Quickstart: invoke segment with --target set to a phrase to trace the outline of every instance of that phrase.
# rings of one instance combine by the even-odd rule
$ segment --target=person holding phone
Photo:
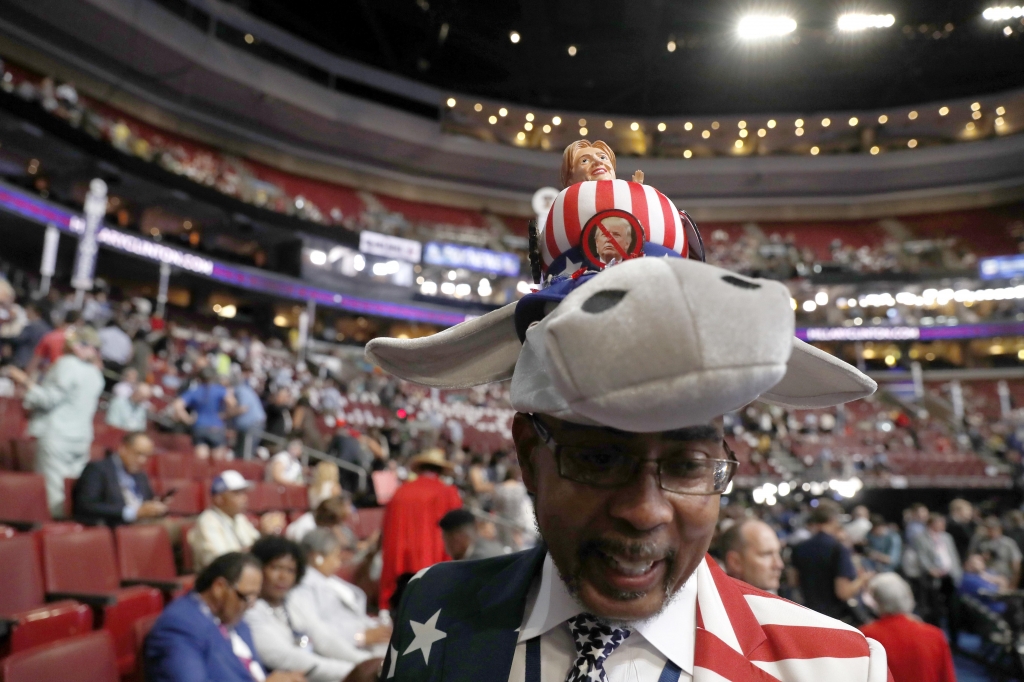
[[[141,520],[159,518],[167,515],[167,505],[161,500],[156,500],[145,470],[146,463],[153,450],[153,442],[144,432],[130,432],[123,437],[118,449],[103,460],[91,462],[86,466],[73,489],[72,515],[75,521],[87,525],[105,525],[112,527]]]

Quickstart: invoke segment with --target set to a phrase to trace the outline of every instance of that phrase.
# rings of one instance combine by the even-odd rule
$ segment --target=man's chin
[[[592,557],[587,561],[577,584],[578,598],[591,612],[600,617],[611,620],[635,622],[649,619],[661,611],[668,600],[666,585],[671,563],[666,560],[655,561],[645,570],[632,570],[625,572],[613,562],[597,557]]]

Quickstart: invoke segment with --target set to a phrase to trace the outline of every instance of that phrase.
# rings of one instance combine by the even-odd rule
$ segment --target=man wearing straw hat
[[[440,448],[431,448],[411,458],[409,468],[417,475],[416,479],[401,486],[386,507],[382,535],[382,565],[379,602],[385,609],[395,589],[397,578],[405,573],[414,573],[434,564],[448,559],[438,523],[447,512],[462,507],[462,501],[456,488],[439,480],[442,475],[450,475],[453,468]]]
[[[380,679],[397,681],[598,682],[749,682],[887,682],[885,650],[852,627],[728,577],[706,553],[738,461],[723,438],[719,417],[756,400],[797,408],[825,408],[872,394],[876,384],[849,365],[794,338],[794,317],[787,288],[777,282],[743,277],[687,257],[691,247],[672,202],[652,188],[616,179],[572,184],[553,203],[541,242],[545,288],[501,309],[421,340],[377,339],[367,345],[367,357],[395,375],[431,386],[453,388],[511,379],[512,429],[525,484],[536,500],[536,516],[543,542],[530,551],[481,561],[441,563],[423,571],[408,583]],[[608,214],[637,222],[647,242],[616,264],[603,263],[588,252],[586,239]]]

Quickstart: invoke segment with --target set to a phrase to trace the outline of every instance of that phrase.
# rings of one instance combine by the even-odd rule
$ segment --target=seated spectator
[[[875,572],[895,571],[900,565],[902,554],[902,541],[898,532],[888,525],[883,516],[874,513],[871,517],[872,528],[866,539],[866,545],[865,554]]]
[[[38,344],[51,330],[47,320],[49,309],[44,302],[29,301],[23,304],[27,322],[18,335],[11,339],[11,363],[21,369],[26,369],[32,361],[34,352]]]
[[[162,517],[167,513],[167,505],[155,499],[145,469],[146,462],[153,449],[153,443],[144,432],[131,432],[124,436],[116,452],[102,460],[90,462],[85,468],[73,489],[72,515],[75,521],[87,525],[106,525],[111,527],[140,520]]]
[[[1007,603],[994,598],[994,594],[1006,591],[1008,587],[1008,582],[1006,578],[988,570],[984,557],[978,554],[968,556],[964,563],[963,574],[958,590],[959,595],[966,595],[974,597],[997,613],[1005,613],[1007,609]]]
[[[305,670],[309,682],[338,682],[350,673],[357,663],[370,659],[371,655],[336,636],[317,619],[307,622],[286,600],[293,587],[303,578],[306,568],[299,546],[285,538],[267,537],[256,542],[251,551],[263,564],[263,582],[259,600],[246,614],[244,619],[251,629],[257,653],[264,665],[273,670]]]
[[[224,459],[227,453],[225,424],[221,414],[234,408],[235,403],[232,391],[221,384],[216,371],[208,366],[201,372],[202,383],[193,387],[180,396],[173,404],[173,410],[177,419],[192,426],[192,436],[196,456],[205,460],[212,455],[215,460]]]
[[[108,407],[106,417],[106,423],[116,428],[128,431],[144,431],[147,425],[148,411],[150,406],[149,399],[152,391],[147,384],[139,384],[129,396],[116,395],[111,400]]]
[[[757,519],[746,519],[734,524],[720,537],[720,551],[728,575],[765,591],[777,594],[784,565],[781,554],[781,544],[775,531],[767,524]]]
[[[879,620],[860,628],[866,636],[879,642],[886,650],[888,667],[894,682],[957,682],[950,649],[942,630],[937,627],[923,623],[911,615],[915,605],[913,595],[909,585],[897,574],[889,572],[875,576],[869,583],[869,592],[878,608]]]
[[[247,491],[254,485],[235,470],[226,470],[212,480],[211,490],[213,506],[200,514],[194,528],[190,531],[188,539],[193,551],[196,569],[201,570],[218,557],[229,552],[247,551],[261,535],[245,515],[248,499]]]
[[[969,554],[982,554],[986,559],[989,571],[1002,576],[1008,580],[1008,584],[1015,587],[1020,581],[1022,553],[1015,542],[1004,534],[1002,524],[998,517],[990,516],[985,519],[979,531],[972,539],[969,546]]]
[[[457,560],[485,559],[505,554],[504,547],[495,541],[480,537],[477,531],[477,524],[476,517],[469,511],[463,508],[450,511],[443,516],[438,524],[441,529],[445,550],[451,558]]]
[[[391,627],[380,626],[366,612],[367,600],[365,592],[358,587],[339,578],[336,574],[343,564],[341,545],[333,532],[325,528],[318,528],[307,535],[301,545],[308,569],[299,584],[288,597],[288,605],[308,623],[319,621],[323,628],[333,633],[346,646],[366,647],[372,650],[386,645],[391,635]]]
[[[853,563],[850,551],[836,537],[842,530],[839,520],[839,507],[823,499],[811,513],[807,524],[813,536],[793,548],[792,559],[796,579],[799,584],[806,606],[825,615],[849,622],[856,620],[847,602],[860,594],[873,573],[865,571],[859,575]]]
[[[196,579],[194,591],[174,601],[164,610],[151,629],[144,646],[145,678],[151,682],[252,682],[257,679],[269,682],[303,682],[307,678],[300,672],[278,671],[267,675],[258,657],[249,626],[241,620],[246,611],[261,595],[262,577],[259,561],[250,554],[231,552],[220,557],[203,570]]]
[[[139,382],[139,378],[138,371],[132,367],[128,367],[123,372],[120,380],[113,387],[111,391],[114,397],[127,397],[131,396]]]
[[[303,451],[303,441],[299,439],[293,439],[288,442],[287,448],[272,456],[266,468],[266,478],[268,482],[290,485],[302,485],[306,482],[300,459]]]
[[[288,526],[285,532],[287,538],[298,543],[310,532],[319,527],[335,530],[339,540],[346,548],[350,544],[350,540],[354,541],[354,536],[347,535],[352,532],[345,524],[351,518],[353,509],[350,496],[345,492],[321,502],[314,512],[305,513]],[[343,532],[342,527],[349,533]]]

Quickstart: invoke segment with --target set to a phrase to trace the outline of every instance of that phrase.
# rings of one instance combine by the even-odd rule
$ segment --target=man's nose
[[[658,465],[656,461],[648,460],[643,463],[630,482],[615,490],[612,496],[608,513],[614,518],[624,521],[638,531],[651,531],[662,525],[671,523],[674,517],[674,509],[661,488],[658,477]]]

